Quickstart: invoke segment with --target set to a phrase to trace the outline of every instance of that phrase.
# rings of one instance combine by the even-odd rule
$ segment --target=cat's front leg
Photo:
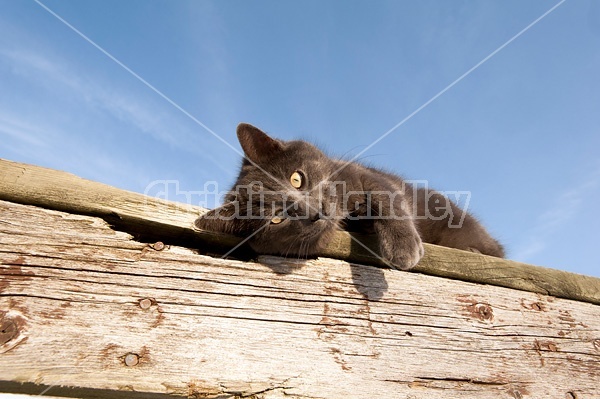
[[[424,255],[424,249],[421,238],[413,220],[411,208],[402,190],[396,190],[395,185],[385,184],[378,182],[370,182],[366,184],[367,218],[373,218],[373,228],[378,238],[380,254],[384,261],[395,269],[408,270],[414,267]]]
[[[417,264],[424,254],[424,250],[421,239],[412,221],[387,220],[376,220],[374,223],[374,228],[378,238],[380,253],[383,259],[393,268],[403,270],[408,270],[412,268]]]

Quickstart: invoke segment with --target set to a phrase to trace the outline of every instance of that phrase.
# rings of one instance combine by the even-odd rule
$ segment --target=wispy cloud
[[[45,144],[52,142],[68,143],[73,136],[90,134],[103,128],[125,130],[132,133],[138,131],[174,149],[197,155],[204,162],[209,162],[228,175],[234,174],[233,167],[226,167],[222,159],[204,150],[203,141],[205,137],[196,127],[158,101],[152,93],[140,95],[139,91],[122,88],[117,79],[110,82],[91,71],[80,72],[82,67],[70,60],[46,53],[40,54],[25,46],[18,47],[0,40],[0,65],[32,92],[29,107],[24,107],[25,96],[0,97],[0,103],[4,103],[0,115],[0,135],[9,139],[2,145],[18,153],[26,153],[30,156],[38,150],[40,158],[49,156]],[[88,126],[85,132],[80,131],[82,125]],[[31,106],[37,102],[43,105],[36,107]],[[69,113],[71,118],[65,118],[64,113]],[[48,97],[42,100],[40,93]],[[84,122],[80,120],[84,117],[89,119]]]
[[[535,225],[526,237],[521,246],[514,255],[514,259],[525,262],[530,261],[533,257],[546,249],[550,239],[560,232],[563,227],[570,222],[573,217],[581,211],[581,206],[589,192],[600,184],[600,167],[593,172],[580,184],[567,190],[557,196],[552,206],[543,211],[538,217]]]
[[[28,146],[40,147],[44,147],[46,144],[41,131],[39,131],[39,128],[30,124],[25,121],[13,118],[7,115],[0,114],[0,134],[11,138],[17,141],[19,141]]]

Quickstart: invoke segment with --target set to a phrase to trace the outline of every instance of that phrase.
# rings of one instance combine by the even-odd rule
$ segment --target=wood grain
[[[592,398],[600,396],[600,306],[533,293],[327,259],[299,261],[276,257],[260,257],[258,263],[217,259],[171,245],[159,251],[113,229],[100,218],[65,213],[0,201],[0,319],[3,325],[0,346],[0,391],[83,397],[298,398]]]
[[[17,203],[34,205],[76,214],[99,216],[118,229],[131,233],[140,241],[159,241],[182,246],[201,249],[206,253],[225,253],[237,246],[243,240],[237,237],[195,230],[193,226],[194,219],[207,210],[188,204],[168,201],[122,190],[96,182],[83,179],[68,173],[0,159],[0,199]],[[522,290],[593,303],[600,304],[600,279],[447,248],[426,244],[426,254],[413,271],[443,277]],[[352,235],[340,230],[322,256],[370,265],[385,265],[377,256],[377,244],[372,236]],[[249,259],[253,255],[248,247],[242,246],[234,253],[238,258]]]

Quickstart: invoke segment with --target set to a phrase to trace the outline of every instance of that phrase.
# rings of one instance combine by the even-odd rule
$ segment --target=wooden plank
[[[159,236],[166,240],[187,243],[196,241],[214,246],[216,251],[229,249],[241,242],[239,238],[226,235],[209,234],[193,229],[193,222],[205,209],[187,204],[159,199],[128,191],[78,177],[69,173],[0,159],[0,199],[17,203],[27,204],[77,214],[97,216],[126,231],[148,238]]]
[[[156,240],[184,246],[199,248],[212,253],[225,253],[239,244],[241,239],[236,237],[194,230],[193,222],[205,209],[186,204],[162,200],[123,190],[88,180],[63,172],[4,160],[0,160],[0,199],[79,214],[99,216],[121,230],[129,232],[146,241]],[[600,304],[600,279],[486,256],[427,244],[425,256],[413,271],[438,276],[552,295],[558,297]],[[339,231],[329,246],[321,255],[327,257],[371,265],[383,265],[375,255],[377,246],[373,237],[354,235]],[[244,246],[235,253],[239,257],[251,256],[249,248]]]
[[[103,220],[0,201],[0,321],[3,325],[0,346],[0,391],[86,397],[290,398],[542,398],[591,398],[600,396],[600,306],[538,294],[326,259],[302,261],[262,256],[257,263],[217,259],[171,245],[159,251],[109,227]]]

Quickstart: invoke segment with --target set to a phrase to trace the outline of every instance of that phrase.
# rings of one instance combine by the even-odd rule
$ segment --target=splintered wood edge
[[[193,221],[207,210],[200,207],[156,198],[120,189],[104,184],[84,179],[66,172],[0,159],[0,199],[12,202],[68,212],[101,217],[116,227],[127,232],[153,235],[171,243],[199,248],[206,247],[212,252],[223,253],[241,244],[243,240],[239,237],[202,231],[194,228]],[[566,272],[433,245],[425,243],[425,255],[413,271],[436,276],[533,292],[600,305],[600,279],[593,277]],[[377,246],[374,237],[358,235],[340,231],[321,255],[350,262],[381,266],[386,265],[377,255]]]

